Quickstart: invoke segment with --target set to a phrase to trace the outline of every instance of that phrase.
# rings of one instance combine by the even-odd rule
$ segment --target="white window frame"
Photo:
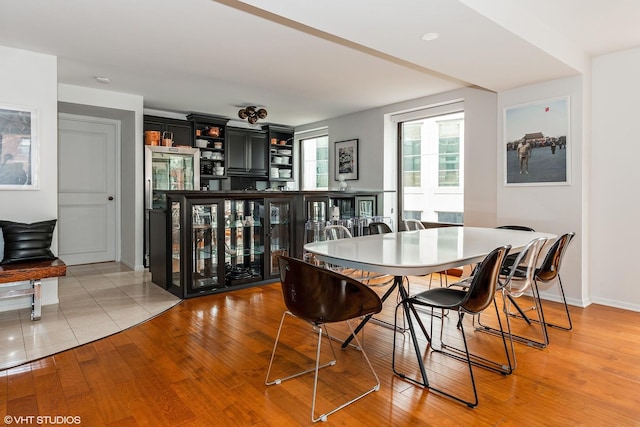
[[[305,190],[305,179],[304,181],[305,172],[304,168],[305,162],[304,155],[304,151],[302,147],[303,140],[306,140],[316,138],[325,137],[329,138],[329,131],[327,126],[319,128],[296,132],[295,138],[296,142],[296,146],[298,150],[299,156],[299,173],[300,179],[299,190]],[[330,169],[330,162],[327,167]],[[328,190],[328,187],[325,189]]]
[[[396,141],[398,155],[397,178],[397,187],[398,191],[397,204],[397,210],[398,220],[401,221],[404,209],[403,168],[402,141],[400,137],[399,123],[446,115],[460,112],[464,112],[464,104],[463,100],[454,100],[446,103],[429,106],[395,113],[390,115],[391,122],[394,126],[396,134]],[[460,178],[459,187],[438,187],[437,192],[441,194],[446,194],[457,193],[461,191],[464,193],[464,172],[461,168],[460,173]],[[464,139],[464,125],[461,131]],[[463,151],[459,154],[463,157]]]

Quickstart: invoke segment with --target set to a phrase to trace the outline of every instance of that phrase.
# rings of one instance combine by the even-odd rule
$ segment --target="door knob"
[[[113,196],[109,196],[108,199],[110,201],[114,200],[114,197]]]

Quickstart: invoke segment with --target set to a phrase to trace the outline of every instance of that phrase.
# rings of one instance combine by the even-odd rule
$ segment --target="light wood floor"
[[[109,337],[0,373],[0,414],[14,417],[8,425],[16,425],[19,416],[79,416],[83,426],[278,426],[310,424],[311,375],[268,388],[263,382],[277,328],[284,308],[279,284],[187,300],[150,321]],[[585,309],[571,307],[575,330],[570,332],[550,330],[551,345],[541,350],[517,344],[518,368],[509,377],[475,368],[480,404],[473,410],[431,391],[421,389],[393,375],[391,368],[392,331],[374,323],[365,327],[364,346],[380,378],[381,390],[330,416],[326,424],[354,426],[404,425],[597,426],[631,426],[640,424],[640,313],[593,305]],[[338,352],[339,364],[324,373],[328,383],[321,383],[319,405],[325,405],[360,386],[361,353],[352,349]],[[293,322],[282,332],[288,361],[278,366],[294,369],[299,362],[312,360],[300,355],[304,352],[313,358],[313,337],[308,326]],[[426,355],[430,380],[442,387],[460,388],[457,380],[466,378],[465,365],[452,359],[440,360]],[[477,349],[499,349],[499,338],[471,331],[471,346]],[[400,365],[411,371],[415,361],[406,346],[397,354]],[[455,314],[446,319],[445,336],[456,340]],[[560,304],[545,304],[547,317],[560,322]],[[379,318],[393,319],[393,304],[389,300]],[[344,335],[343,330],[333,328],[334,336]],[[408,341],[400,336],[398,344]]]

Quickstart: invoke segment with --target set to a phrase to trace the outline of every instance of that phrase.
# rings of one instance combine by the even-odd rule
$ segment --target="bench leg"
[[[40,320],[41,316],[41,280],[31,280],[33,290],[32,301],[32,308],[31,319],[32,321],[36,320]]]

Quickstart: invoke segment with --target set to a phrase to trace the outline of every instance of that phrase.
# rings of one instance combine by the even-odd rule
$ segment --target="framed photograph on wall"
[[[335,142],[335,179],[339,180],[340,175],[344,176],[344,180],[358,180],[358,139],[351,139],[349,140]]]
[[[504,108],[504,140],[501,147],[504,159],[505,186],[545,185],[567,185],[571,182],[570,163],[571,144],[570,135],[570,97],[564,97]]]
[[[37,110],[33,109],[4,106],[0,105],[0,190],[21,190],[37,188],[37,167],[38,157],[37,134]]]

